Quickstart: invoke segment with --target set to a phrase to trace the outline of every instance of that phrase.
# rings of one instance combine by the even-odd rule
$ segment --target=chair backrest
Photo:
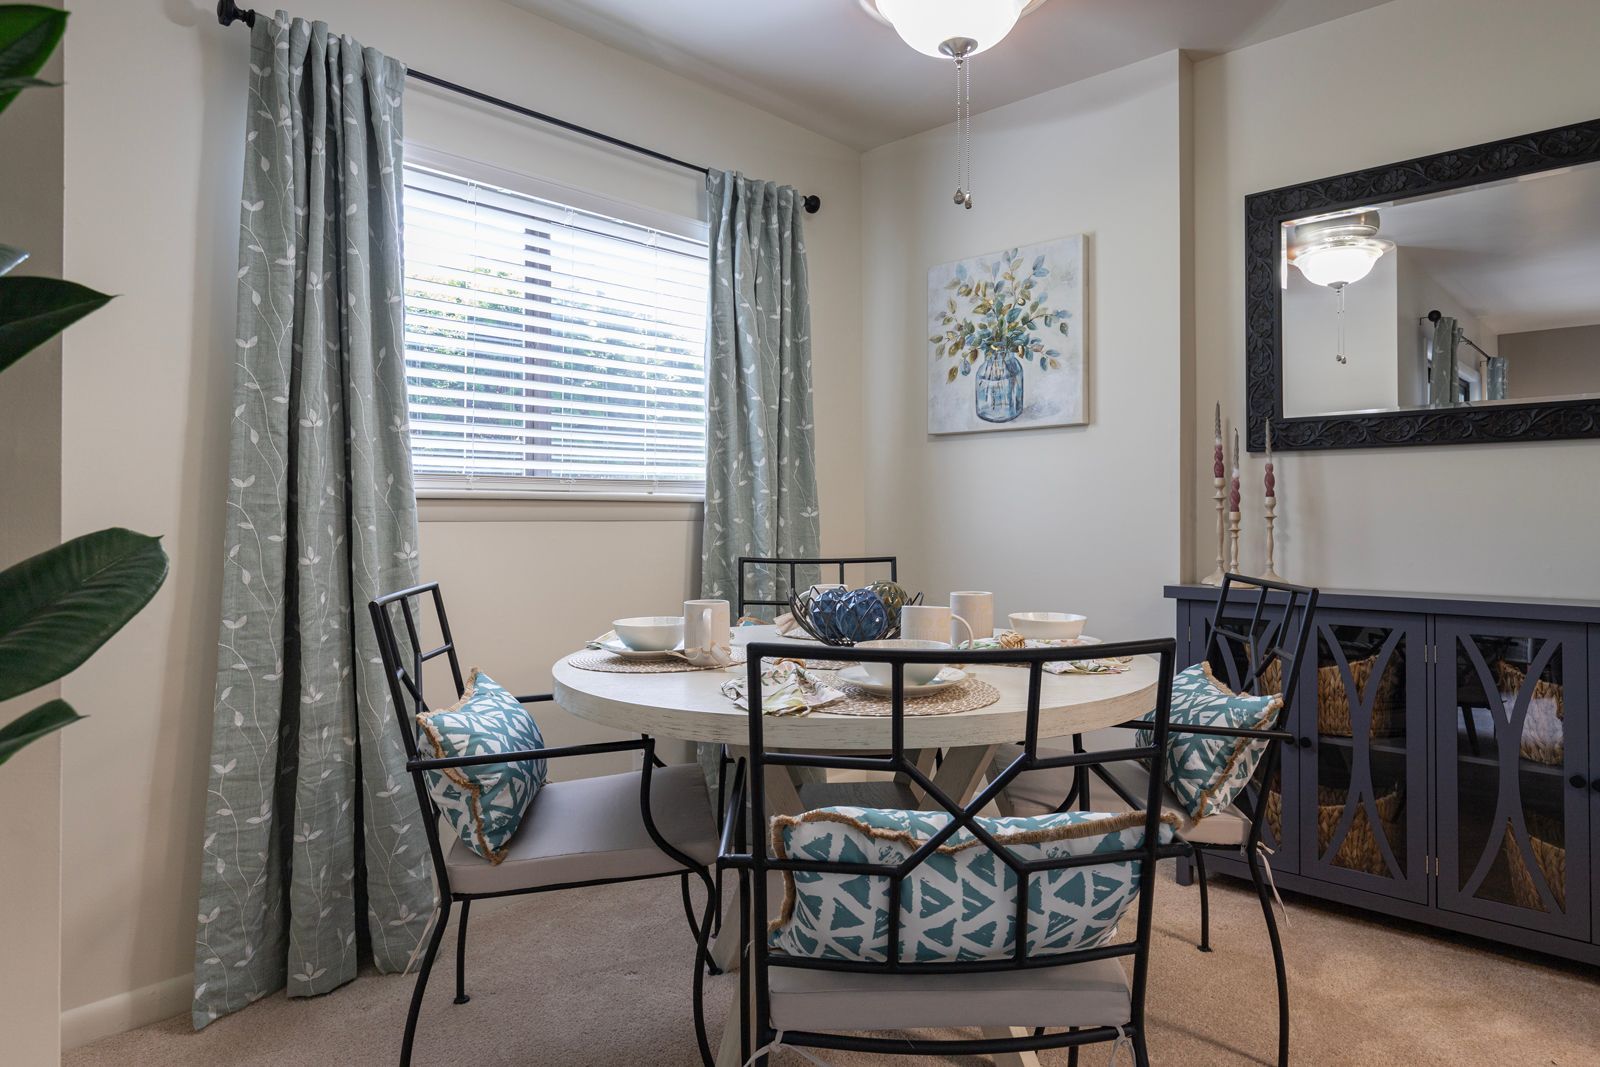
[[[802,586],[807,587],[824,580],[820,576],[823,568],[836,569],[837,583],[844,584],[846,580],[846,567],[887,567],[889,581],[898,581],[898,565],[896,556],[861,556],[857,557],[740,557],[738,561],[737,580],[736,618],[747,616],[749,607],[773,607],[785,612],[789,607],[788,593],[802,587],[797,575],[800,568],[812,569],[819,577],[806,577]],[[751,592],[753,588],[758,592],[764,568],[772,568],[773,599],[762,599]],[[780,581],[778,576],[786,571],[787,585]]]
[[[458,699],[466,688],[438,582],[431,582],[377,597],[368,605],[407,757],[411,762],[418,759],[416,714],[433,709],[424,696],[423,665],[440,656],[447,657]],[[429,789],[425,770],[411,771],[436,872],[442,890],[448,890],[448,875],[438,828],[441,813]],[[432,609],[443,643],[425,652],[420,630],[425,598]],[[394,615],[398,614],[404,627],[397,630]]]
[[[905,738],[904,670],[907,665],[948,662],[948,650],[919,651],[806,646],[806,659],[890,663],[892,674],[887,753],[869,755],[768,749],[760,710],[749,713],[748,788],[751,824],[761,831],[749,841],[754,930],[765,931],[768,917],[768,871],[861,874],[888,881],[888,949],[882,962],[789,955],[769,946],[765,936],[753,937],[758,1034],[770,1029],[768,971],[773,966],[880,973],[971,973],[1066,965],[1117,956],[1133,956],[1133,1025],[1140,1025],[1143,1011],[1156,860],[1182,853],[1181,845],[1160,845],[1161,791],[1159,764],[1166,747],[1176,646],[1172,639],[1097,645],[960,652],[962,662],[976,666],[1002,665],[1027,671],[1027,694],[1022,753],[966,805],[949,795],[908,754]],[[764,782],[766,768],[796,766],[896,773],[915,783],[950,821],[899,863],[848,863],[772,855]],[[1137,848],[1053,859],[1025,859],[993,836],[975,817],[1019,775],[1031,770],[1129,760],[1146,762],[1151,785],[1145,801],[1144,840]],[[1016,946],[1008,958],[943,962],[901,961],[901,884],[943,844],[963,828],[1017,876]],[[1151,744],[1103,752],[1042,756],[1038,748],[1045,665],[1049,662],[1123,656],[1155,656],[1159,663],[1152,721],[1136,724],[1152,732]],[[1131,862],[1140,864],[1137,930],[1133,941],[1041,955],[1031,949],[1027,917],[1030,879],[1061,870]],[[752,643],[747,648],[747,697],[752,708],[760,709],[762,664],[794,655],[790,644]]]
[[[1302,659],[1313,629],[1319,589],[1229,573],[1224,575],[1203,656],[1233,689],[1260,695],[1276,690],[1283,700],[1272,731],[1284,731],[1299,687]],[[1281,736],[1270,736],[1257,766],[1253,788],[1242,791],[1234,803],[1249,816],[1251,825],[1246,847],[1253,851],[1267,834],[1266,819],[1268,791],[1279,767]]]
[[[1237,691],[1262,695],[1268,691],[1280,692],[1283,698],[1279,726],[1288,715],[1299,685],[1302,658],[1312,630],[1319,589],[1231,574],[1224,574],[1202,659],[1221,672],[1218,678]]]

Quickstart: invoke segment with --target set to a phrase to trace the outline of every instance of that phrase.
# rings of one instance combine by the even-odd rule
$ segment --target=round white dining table
[[[572,715],[626,732],[740,746],[748,744],[748,717],[721,689],[730,678],[745,676],[743,662],[731,668],[663,673],[611,673],[577,668],[568,656],[554,667],[554,699]],[[1039,737],[1050,738],[1088,732],[1139,717],[1152,709],[1159,666],[1154,657],[1136,657],[1127,673],[1043,675]],[[987,665],[966,670],[999,690],[999,699],[987,707],[960,713],[906,716],[906,747],[915,749],[988,747],[1022,741],[1025,727],[1028,671],[1019,667]],[[802,716],[768,716],[762,725],[767,744],[832,750],[881,749],[887,744],[888,717],[829,714],[825,707]],[[791,646],[798,657],[817,644],[780,637],[773,626],[744,626],[733,631],[736,646],[760,641]]]
[[[748,671],[743,661],[730,668],[662,673],[612,673],[579,668],[567,656],[554,667],[554,698],[570,714],[625,732],[728,745],[736,759],[749,745],[749,715],[722,692],[724,684]],[[965,669],[998,690],[999,700],[985,708],[948,714],[906,716],[905,743],[941,791],[963,804],[970,801],[990,771],[997,748],[1024,739],[1029,671],[1020,667],[987,665]],[[1050,738],[1085,733],[1138,718],[1152,709],[1158,681],[1158,661],[1152,656],[1135,657],[1126,673],[1042,675],[1039,737]],[[762,728],[767,746],[840,751],[887,748],[890,718],[831,714],[824,708],[800,716],[766,716]],[[800,774],[769,767],[764,780],[768,815],[802,813]],[[734,629],[735,646],[758,642],[782,644],[800,658],[816,643],[781,637],[773,626],[747,626]],[[717,1053],[717,1067],[740,1067],[738,1026],[728,1025]],[[712,952],[725,972],[739,965],[735,936],[719,936]],[[1038,1067],[1033,1053],[1013,1053],[994,1058],[1003,1067]],[[994,1028],[987,1036],[1012,1036],[1010,1028]],[[938,803],[916,790],[925,809]],[[944,753],[935,770],[933,754],[941,749]],[[729,922],[723,934],[738,927]]]

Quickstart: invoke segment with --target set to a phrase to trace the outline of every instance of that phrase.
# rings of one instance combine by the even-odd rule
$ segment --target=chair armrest
[[[1274,740],[1292,742],[1296,739],[1287,732],[1274,730],[1212,726],[1189,726],[1169,726],[1169,735],[1190,734],[1224,737],[1241,737],[1267,741]]]
[[[519,703],[524,704],[543,702],[549,702],[554,700],[553,694],[548,693],[544,694],[536,694],[521,696],[515,698]]]
[[[1291,743],[1295,740],[1294,736],[1284,731],[1253,728],[1239,728],[1216,726],[1190,725],[1175,724],[1169,724],[1168,731],[1169,737],[1180,734],[1189,734],[1224,737],[1246,737],[1259,740],[1277,740]],[[1152,724],[1145,720],[1132,720],[1119,724],[1115,724],[1115,728],[1150,729]]]
[[[550,748],[452,757],[422,758],[408,761],[406,767],[409,772],[519,762],[626,751],[647,751],[652,745],[645,738]]]

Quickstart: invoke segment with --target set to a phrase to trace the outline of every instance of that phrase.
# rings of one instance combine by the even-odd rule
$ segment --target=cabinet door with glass
[[[1303,662],[1301,712],[1297,724],[1300,873],[1327,881],[1423,903],[1427,901],[1427,691],[1426,616],[1319,610]]]
[[[1567,937],[1588,938],[1591,928],[1589,861],[1591,792],[1588,781],[1588,683],[1583,626],[1484,619],[1439,618],[1437,624],[1435,731],[1438,801],[1438,904],[1442,908]]]
[[[1265,845],[1273,851],[1272,864],[1274,868],[1292,873],[1298,870],[1293,799],[1296,795],[1296,758],[1293,750],[1285,744],[1280,751],[1279,769],[1270,782],[1257,781],[1249,792],[1248,803],[1253,806],[1262,789],[1266,790],[1267,817],[1263,836]],[[1239,691],[1250,672],[1251,665],[1263,652],[1292,639],[1293,634],[1282,635],[1283,608],[1268,605],[1250,633],[1250,646],[1223,635],[1209,659],[1214,677],[1228,687]],[[1206,654],[1211,634],[1214,611],[1197,608],[1190,628],[1196,660]],[[1251,626],[1254,604],[1252,595],[1248,608],[1238,615],[1228,614],[1224,629],[1242,633]],[[1282,692],[1281,675],[1274,662],[1264,671],[1260,680],[1262,693]],[[1291,708],[1284,728],[1292,732],[1296,730],[1297,709]],[[1293,623],[1298,624],[1300,615],[1297,610]],[[1285,796],[1292,802],[1285,806]]]

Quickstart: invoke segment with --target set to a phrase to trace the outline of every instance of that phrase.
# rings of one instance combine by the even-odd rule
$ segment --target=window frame
[[[703,244],[709,243],[708,220],[684,216],[512,170],[479,160],[407,141],[402,163],[467,181],[475,182]],[[697,482],[660,482],[657,488],[640,488],[636,483],[626,488],[606,489],[598,478],[574,483],[572,488],[554,488],[551,479],[511,475],[480,476],[413,473],[413,489],[418,500],[473,501],[649,502],[668,504],[704,504],[704,476]],[[706,296],[709,333],[709,275]]]

